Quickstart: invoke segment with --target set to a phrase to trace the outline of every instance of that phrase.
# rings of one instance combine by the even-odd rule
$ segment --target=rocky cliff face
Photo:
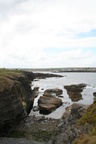
[[[34,97],[34,93],[31,89],[30,83],[34,78],[34,74],[32,73],[22,72],[19,74],[15,74],[15,76],[12,72],[12,74],[0,75],[1,80],[0,85],[0,136],[4,136],[5,135],[12,130],[13,127],[23,118],[28,115],[33,105]]]

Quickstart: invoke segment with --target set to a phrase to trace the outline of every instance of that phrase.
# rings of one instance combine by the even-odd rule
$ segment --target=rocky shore
[[[17,125],[19,121],[28,115],[33,106],[34,98],[37,96],[38,92],[38,88],[31,89],[31,83],[36,77],[41,78],[41,75],[44,79],[45,75],[47,77],[53,76],[55,77],[59,75],[41,74],[35,74],[31,72],[17,70],[1,69],[0,70],[0,136],[4,136],[8,133],[13,129],[15,125]]]
[[[61,118],[62,119],[57,119],[45,118],[44,116],[40,116],[38,117],[32,116],[28,117],[21,122],[13,131],[9,136],[9,137],[18,138],[24,138],[24,136],[27,140],[29,139],[33,141],[41,142],[43,144],[43,143],[50,144],[72,144],[72,143],[76,137],[78,137],[82,134],[88,134],[92,129],[94,127],[89,124],[83,125],[83,126],[78,124],[78,121],[87,110],[88,106],[83,105],[79,104],[73,104],[73,105],[67,108],[66,111]]]
[[[31,85],[33,80],[35,79],[39,79],[53,76],[56,77],[59,75],[42,74],[40,73],[36,74],[31,72],[27,72],[15,70],[16,71],[4,69],[0,70],[0,138],[0,144],[16,144],[14,143],[23,144],[75,144],[79,144],[79,142],[89,144],[96,141],[96,101],[94,98],[94,102],[91,106],[87,106],[82,104],[77,104],[75,103],[70,106],[66,108],[66,110],[61,118],[59,119],[46,118],[45,116],[28,116],[28,115],[33,107],[33,103],[38,93],[38,88],[31,89]],[[50,113],[61,105],[62,105],[62,101],[59,97],[63,94],[61,89],[47,89],[41,97],[39,98],[38,103],[38,110],[42,113],[43,111],[43,114]],[[84,84],[78,84],[80,85],[75,85],[65,86],[65,90],[66,89],[68,94],[73,101],[78,101],[78,99],[82,98],[81,91],[87,86]],[[92,94],[96,97],[96,91]],[[92,139],[89,140],[89,133],[92,138]],[[82,142],[80,138],[82,134],[83,135]]]

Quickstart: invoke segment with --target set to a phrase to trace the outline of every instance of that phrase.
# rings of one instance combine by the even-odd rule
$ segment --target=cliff
[[[15,125],[23,118],[28,115],[33,105],[34,97],[34,90],[32,91],[30,86],[31,82],[34,78],[34,74],[30,72],[24,72],[16,70],[0,69],[0,136],[3,136],[10,132]]]

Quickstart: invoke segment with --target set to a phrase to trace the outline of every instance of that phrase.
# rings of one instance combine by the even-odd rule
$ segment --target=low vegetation
[[[80,126],[81,125],[85,125],[87,123],[93,126],[93,128],[91,132],[89,133],[91,134],[82,135],[73,142],[73,144],[96,144],[96,100],[88,109],[87,111],[79,121]]]
[[[13,78],[19,76],[23,75],[21,74],[23,73],[19,70],[15,70],[5,69],[0,69],[0,91],[1,91],[5,88],[12,85],[14,83]]]
[[[75,140],[73,144],[96,144],[96,136],[94,136],[90,134],[88,135],[82,135],[78,138]]]
[[[87,111],[80,120],[80,122],[79,123],[83,125],[86,123],[92,124],[92,125],[96,126],[96,102],[94,102],[88,109]]]
[[[17,69],[0,69],[0,77],[2,74],[2,77],[12,76],[12,75],[16,76],[15,75],[21,74],[21,71]]]

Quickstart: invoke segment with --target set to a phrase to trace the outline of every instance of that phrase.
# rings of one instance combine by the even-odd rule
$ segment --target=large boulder
[[[86,84],[79,84],[75,85],[67,85],[63,87],[67,90],[67,94],[68,94],[70,99],[75,102],[80,100],[81,98],[82,100],[82,94],[81,93],[86,86]]]
[[[55,110],[57,110],[55,109],[62,105],[62,100],[58,98],[56,98],[52,96],[41,96],[38,101],[38,104],[40,113],[44,114],[48,114]]]

